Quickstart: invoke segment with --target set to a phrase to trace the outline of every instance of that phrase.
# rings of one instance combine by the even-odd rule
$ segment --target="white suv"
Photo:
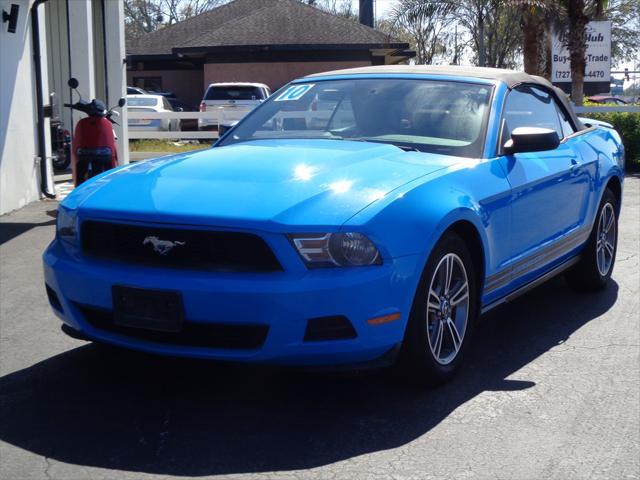
[[[254,108],[266,99],[272,93],[267,85],[259,83],[214,83],[209,85],[200,104],[200,112],[215,111],[219,112],[217,119],[199,119],[198,124],[199,130],[206,130],[217,129],[219,123],[237,121],[241,119]]]

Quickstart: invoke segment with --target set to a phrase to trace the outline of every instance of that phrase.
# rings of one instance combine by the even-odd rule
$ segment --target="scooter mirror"
[[[77,89],[79,85],[79,83],[77,79],[75,78],[70,78],[67,83],[69,87],[73,89]]]
[[[118,101],[118,106],[121,108],[125,106],[126,104],[126,99],[124,98],[120,98],[119,103]]]

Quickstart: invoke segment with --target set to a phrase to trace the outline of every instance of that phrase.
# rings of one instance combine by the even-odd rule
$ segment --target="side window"
[[[163,108],[166,110],[171,111],[173,110],[170,104],[166,98],[164,97],[162,98]]]
[[[521,86],[510,92],[507,98],[503,115],[503,127],[501,145],[511,138],[511,133],[515,128],[522,127],[539,127],[555,130],[560,138],[564,137],[558,114],[557,107],[551,94],[539,88],[531,86]]]
[[[560,106],[556,104],[556,107],[558,114],[562,130],[562,135],[560,135],[560,138],[564,138],[576,132],[564,111],[560,107]]]

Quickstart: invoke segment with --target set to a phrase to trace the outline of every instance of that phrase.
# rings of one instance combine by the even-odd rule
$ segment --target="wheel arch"
[[[483,285],[485,276],[485,262],[486,264],[485,247],[481,235],[476,226],[471,221],[465,220],[457,220],[446,229],[443,235],[449,232],[455,233],[463,240],[470,252],[473,260],[474,273],[477,280],[478,300],[483,289]]]
[[[613,193],[616,199],[616,204],[617,202],[616,209],[618,215],[620,213],[622,196],[622,181],[618,176],[614,174],[609,178],[603,191],[604,196],[604,191],[609,190]]]

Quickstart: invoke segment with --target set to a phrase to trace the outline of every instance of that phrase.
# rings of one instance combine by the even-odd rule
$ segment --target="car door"
[[[536,152],[524,152],[502,156],[500,160],[512,189],[511,209],[512,227],[510,243],[512,280],[527,279],[538,274],[570,248],[581,225],[589,187],[588,179],[582,164],[582,159],[574,144],[564,133],[562,120],[569,123],[566,127],[572,135],[571,124],[567,119],[560,116],[561,111],[552,93],[540,86],[524,85],[511,90],[503,108],[501,146],[509,139],[511,131],[518,127],[541,127],[555,130],[562,141],[555,150]]]

